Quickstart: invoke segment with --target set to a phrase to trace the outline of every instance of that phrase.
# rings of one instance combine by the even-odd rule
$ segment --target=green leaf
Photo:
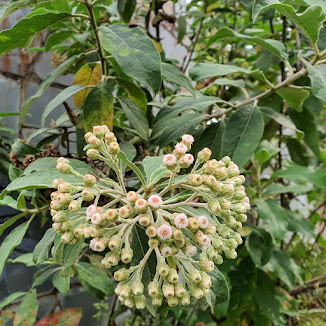
[[[279,123],[281,125],[287,128],[294,130],[302,136],[303,136],[303,132],[302,131],[297,129],[294,123],[288,118],[284,115],[280,113],[277,112],[271,108],[267,107],[258,107],[259,109],[263,114]]]
[[[223,156],[227,155],[230,156],[235,163],[241,166],[248,161],[258,144],[263,134],[264,128],[264,121],[257,107],[251,105],[240,108],[236,111],[227,122],[223,136],[223,145],[222,150]]]
[[[0,4],[0,22],[1,22],[9,15],[18,10],[37,4],[39,4],[51,1],[52,0],[11,0],[9,1],[5,1]]]
[[[9,227],[12,225],[19,219],[26,215],[28,213],[21,213],[12,217],[5,222],[1,224],[0,225],[0,237],[4,231]],[[9,206],[14,208],[16,208],[10,205],[6,205],[4,206]],[[2,205],[3,201],[0,201],[0,205]],[[12,197],[6,196],[5,199],[8,197],[10,198]]]
[[[17,208],[18,210],[22,210],[26,209],[26,205],[25,198],[23,193],[20,193],[20,194],[17,200]]]
[[[163,161],[163,155],[159,155],[161,156],[146,156],[143,161],[143,166],[147,182],[151,179],[151,177],[154,172],[155,171],[161,167],[162,167]]]
[[[263,192],[264,196],[271,195],[275,195],[285,193],[303,194],[312,190],[313,187],[310,185],[291,185],[285,186],[279,183],[273,183],[271,184],[265,188]]]
[[[283,15],[293,22],[302,30],[306,37],[310,40],[312,44],[316,44],[318,37],[320,28],[324,19],[325,19],[325,14],[320,6],[316,5],[312,5],[302,13],[297,14],[292,6],[284,4],[277,0],[255,0],[252,9],[252,17],[254,22],[261,11],[267,9],[271,8],[276,9],[279,13]]]
[[[310,161],[310,156],[307,151],[307,148],[302,140],[294,139],[296,138],[286,137],[285,142],[292,160],[295,164],[301,165],[304,166],[308,166]]]
[[[122,109],[126,115],[128,119],[131,124],[136,130],[139,136],[146,141],[148,140],[149,134],[149,127],[147,119],[143,111],[138,107],[136,103],[126,98],[122,97],[118,99],[120,103]]]
[[[319,188],[326,189],[326,172],[320,169],[315,169],[317,170],[313,171],[306,167],[300,166],[290,166],[285,169],[276,171],[272,174],[272,178],[285,178],[297,183],[311,183],[317,187]]]
[[[161,180],[161,179],[165,177],[169,177],[170,173],[170,172],[165,166],[159,168],[153,172],[150,178],[150,184],[154,185],[155,184]]]
[[[127,25],[119,24],[100,26],[99,31],[103,46],[106,51],[110,52],[125,74],[144,84],[148,85],[153,92],[157,93],[161,85],[161,65],[159,52],[157,50],[151,39],[138,28],[129,28]]]
[[[215,85],[220,86],[231,86],[241,88],[245,88],[245,84],[244,80],[241,79],[233,80],[225,78],[221,78],[217,79],[212,83],[207,86],[210,87],[211,87]]]
[[[319,140],[319,133],[317,127],[317,123],[314,114],[309,111],[305,106],[301,112],[296,112],[290,109],[289,113],[290,117],[295,124],[297,128],[304,132],[304,136],[303,140],[316,156],[318,158],[320,157]]]
[[[191,83],[187,77],[177,68],[174,65],[166,63],[162,63],[162,76],[164,77],[170,82],[177,84],[182,87],[186,88],[193,96],[195,96],[195,92],[193,87]]]
[[[279,324],[280,310],[280,303],[277,297],[276,288],[273,282],[266,273],[258,269],[257,272],[257,279],[256,288],[254,292],[254,299],[257,305],[260,307],[262,312],[267,316],[269,320],[276,324]]]
[[[34,95],[30,97],[25,101],[21,110],[19,125],[19,129],[21,126],[22,122],[26,115],[30,107],[35,100],[40,97],[56,78],[65,72],[74,64],[79,61],[79,60],[85,56],[85,54],[81,53],[81,54],[74,56],[71,57],[66,60],[61,64],[54,69],[42,82],[39,87],[35,95]]]
[[[53,99],[51,100],[45,108],[41,118],[41,126],[44,126],[45,122],[45,120],[50,113],[57,107],[64,102],[69,98],[81,90],[92,87],[92,86],[73,85],[66,88],[61,92]]]
[[[289,59],[287,54],[286,49],[282,42],[271,39],[263,39],[259,37],[255,36],[250,36],[243,34],[234,31],[228,27],[224,26],[217,31],[208,41],[206,46],[209,47],[217,41],[221,39],[233,37],[255,43],[263,47],[271,52],[280,58],[284,60]]]
[[[70,289],[70,276],[64,277],[62,275],[63,270],[59,270],[54,274],[53,279],[52,281],[55,288],[57,288],[60,293],[65,294],[69,293]]]
[[[59,44],[66,40],[75,33],[71,30],[59,30],[55,32],[48,36],[45,45],[45,51],[47,52],[51,50],[54,46]]]
[[[62,268],[60,267],[47,269],[47,266],[46,269],[43,273],[38,273],[34,274],[34,280],[32,286],[33,288],[38,286],[44,283],[50,276],[51,275],[56,271]]]
[[[299,112],[302,112],[302,106],[305,100],[309,97],[310,93],[310,92],[302,87],[296,86],[287,86],[289,87],[284,87],[278,90],[277,93],[280,96],[295,110]]]
[[[17,178],[20,177],[23,173],[24,172],[20,169],[15,167],[11,164],[8,171],[8,176],[10,181],[12,181]]]
[[[33,254],[33,260],[36,265],[38,265],[42,263],[48,259],[49,255],[49,251],[54,241],[56,233],[53,228],[48,228],[43,237],[37,244],[34,249]]]
[[[125,162],[127,166],[133,170],[136,174],[140,180],[143,185],[145,186],[145,180],[141,172],[137,166],[127,158],[126,154],[121,151],[117,154],[118,158]]]
[[[309,220],[302,217],[298,213],[291,211],[287,211],[288,219],[288,229],[293,232],[297,233],[304,237],[306,237],[311,239],[315,237],[315,233],[313,225],[311,224]]]
[[[208,273],[211,278],[212,284],[211,288],[210,289],[213,295],[212,300],[213,305],[229,301],[230,297],[229,289],[228,284],[223,273],[219,271],[219,269],[215,266],[213,271],[209,272]]]
[[[1,309],[12,302],[25,294],[27,293],[25,292],[17,292],[10,294],[10,295],[3,299],[0,303],[0,309]]]
[[[26,326],[33,325],[36,320],[37,312],[38,311],[37,294],[35,289],[33,289],[25,295],[19,306],[16,312],[13,323],[14,326]]]
[[[118,78],[117,80],[119,84],[123,87],[127,94],[129,99],[136,103],[142,110],[145,114],[147,110],[147,99],[146,95],[142,89],[133,83],[123,79]]]
[[[249,226],[252,231],[246,241],[246,245],[253,261],[257,266],[264,266],[270,259],[273,248],[272,237],[268,232],[263,229],[253,226]]]
[[[253,71],[243,68],[232,65],[219,64],[210,62],[202,63],[197,64],[189,70],[189,74],[191,78],[196,81],[201,79],[219,76],[224,76],[230,74],[241,73],[261,79],[265,79],[264,75],[261,71],[257,70]]]
[[[66,12],[45,12],[45,13],[34,15],[30,17],[22,19],[15,24],[11,29],[5,30],[0,33],[0,56],[9,51],[16,48],[21,47],[25,47],[29,46],[34,36],[41,32],[41,31],[62,20],[71,16],[71,14]]]
[[[266,140],[263,140],[258,146],[255,151],[254,157],[256,162],[260,164],[262,164],[266,162],[274,156],[280,151],[278,147],[270,142]]]
[[[316,66],[311,65],[308,61],[304,60],[303,61],[305,65],[306,65],[311,82],[311,86],[313,95],[323,101],[326,102],[326,96],[325,92],[326,82],[326,64],[324,64]]]
[[[12,150],[18,158],[19,160],[23,161],[24,158],[29,154],[34,154],[38,153],[38,150],[35,148],[25,143],[19,139],[16,139],[14,143],[11,148]]]
[[[282,240],[287,230],[287,213],[285,209],[283,209],[277,201],[272,199],[257,199],[256,203],[258,210],[259,217],[268,223],[270,227],[270,231],[274,240],[278,242]]]
[[[63,264],[65,269],[75,264],[76,263],[79,256],[81,250],[84,244],[84,241],[82,240],[80,241],[79,241],[75,244],[74,245],[66,244],[63,251]]]
[[[0,275],[1,275],[6,261],[10,254],[14,249],[14,248],[20,244],[32,220],[33,219],[29,219],[29,220],[23,223],[11,231],[10,233],[3,241],[0,248]]]
[[[33,253],[25,253],[27,254],[23,254],[14,259],[8,259],[7,262],[10,263],[22,263],[26,265],[28,267],[35,266],[35,263],[33,261]]]
[[[112,91],[105,82],[101,82],[98,86],[94,87],[91,91],[87,96],[83,106],[83,124],[85,132],[92,131],[92,127],[96,125],[107,125],[111,131],[113,127],[113,118],[114,112]]]
[[[81,282],[85,281],[86,282],[96,289],[108,295],[113,295],[114,293],[114,288],[112,283],[110,279],[106,273],[97,269],[96,267],[88,263],[84,262],[78,262],[80,263],[76,264],[76,268],[78,272],[78,277]]]
[[[136,5],[136,0],[118,0],[117,7],[118,7],[118,11],[121,17],[125,23],[128,23],[135,9]]]
[[[187,22],[185,16],[179,16],[177,20],[177,42],[178,44],[182,42],[184,35],[185,37],[187,26]]]

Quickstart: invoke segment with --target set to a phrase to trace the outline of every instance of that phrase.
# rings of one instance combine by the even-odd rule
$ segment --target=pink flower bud
[[[82,192],[81,196],[84,201],[91,201],[93,200],[95,196],[93,191],[89,189],[84,189]]]
[[[96,160],[100,158],[100,154],[98,150],[93,148],[90,149],[89,148],[86,152],[86,155],[92,160]]]
[[[177,156],[180,156],[186,153],[188,149],[186,145],[182,143],[179,143],[175,145],[174,152]]]
[[[214,170],[218,168],[218,164],[217,160],[213,159],[214,160],[210,160],[205,163],[203,167],[204,169],[204,173],[208,174],[212,174],[214,171]]]
[[[72,196],[68,193],[60,193],[57,197],[57,199],[61,204],[66,205],[70,204],[70,203],[72,200]]]
[[[59,223],[54,223],[53,222],[52,227],[56,232],[60,231],[61,227],[61,224]]]
[[[91,145],[93,149],[97,149],[101,147],[102,144],[101,140],[94,135],[93,135],[89,137],[87,142],[88,142],[89,145]]]
[[[205,233],[208,235],[214,235],[216,232],[216,226],[212,225],[208,225],[205,230]]]
[[[98,238],[95,238],[90,241],[90,247],[93,251],[97,251],[100,252],[104,251],[106,246],[104,241]]]
[[[135,202],[135,206],[136,212],[141,213],[143,213],[147,211],[148,209],[149,204],[148,203],[145,199],[139,199]]]
[[[58,210],[60,210],[64,208],[64,205],[57,200],[53,200],[55,201],[51,201],[50,205],[51,209]]]
[[[120,148],[118,143],[117,142],[113,142],[109,144],[109,153],[112,155],[116,155],[120,152]]]
[[[189,244],[187,244],[185,248],[183,250],[186,256],[189,257],[193,257],[197,252],[197,247],[193,245]]]
[[[157,234],[160,239],[165,240],[171,238],[172,234],[172,229],[170,225],[166,223],[163,223],[157,230]]]
[[[182,168],[187,168],[193,164],[194,160],[194,159],[193,155],[189,154],[187,154],[183,155],[179,160],[179,163]]]
[[[159,286],[157,282],[156,282],[153,281],[148,284],[148,292],[149,296],[154,297],[155,297],[159,294],[160,288],[159,290]]]
[[[58,211],[52,218],[53,221],[57,223],[58,223],[62,222],[66,220],[66,213],[63,211]]]
[[[105,140],[107,144],[109,144],[113,142],[117,142],[117,138],[115,136],[113,132],[107,132],[105,135]]]
[[[143,215],[139,215],[138,221],[141,226],[146,227],[150,224],[150,216],[147,214],[141,214]]]
[[[71,201],[68,207],[68,210],[71,212],[77,212],[81,209],[81,205],[80,201],[74,200],[72,201]]]
[[[199,222],[201,228],[206,228],[208,225],[208,220],[206,216],[198,216],[197,219]]]
[[[162,202],[162,198],[158,195],[151,195],[148,200],[149,205],[154,209],[157,209],[161,207]]]
[[[113,209],[110,209],[105,212],[105,216],[108,220],[108,221],[112,222],[117,221],[118,217],[118,215],[117,211]]]
[[[188,226],[189,222],[188,218],[187,217],[184,213],[179,213],[181,214],[177,214],[174,219],[174,223],[176,227],[180,229],[185,228]]]
[[[83,176],[83,181],[85,186],[89,187],[93,187],[96,183],[96,179],[95,176],[88,174],[87,174]]]
[[[172,170],[176,167],[177,163],[177,159],[175,155],[171,154],[166,154],[168,155],[165,155],[163,159],[163,163],[167,168]]]
[[[197,158],[199,162],[207,162],[209,159],[212,153],[210,149],[206,147],[207,148],[202,149],[198,154]]]
[[[228,176],[230,177],[234,177],[239,175],[240,173],[239,167],[235,164],[234,163],[230,163],[227,169],[228,171]]]
[[[57,159],[57,163],[65,163],[69,164],[69,160],[63,157],[61,157]]]
[[[127,194],[127,199],[130,203],[130,204],[134,205],[138,198],[138,194],[134,191],[129,191]]]
[[[192,145],[194,141],[194,137],[192,135],[188,134],[184,134],[182,137],[182,143],[183,143],[187,146],[188,146]]]
[[[198,267],[203,271],[208,272],[212,271],[214,268],[214,263],[211,261],[207,260],[203,260],[198,263]]]
[[[71,171],[71,167],[69,163],[59,162],[58,164],[57,162],[56,168],[60,173],[65,174],[69,174]]]
[[[105,125],[101,125],[103,126],[93,126],[93,133],[96,137],[100,137],[100,138],[104,137],[107,132],[109,132],[109,128]]]
[[[93,214],[91,218],[91,222],[96,225],[101,225],[105,224],[105,219],[106,221],[104,214],[96,213],[94,214]]]
[[[57,196],[59,195],[59,192],[57,191],[53,192],[52,192],[50,196],[51,200],[57,200]]]
[[[203,177],[201,175],[197,174],[190,174],[188,178],[189,184],[196,187],[201,185],[203,182]]]
[[[65,181],[62,179],[54,179],[52,183],[52,187],[55,189],[58,189],[59,184]]]
[[[217,168],[214,172],[214,175],[218,181],[219,180],[224,179],[228,174],[228,169],[224,167],[219,167],[221,168]]]
[[[122,218],[126,219],[132,217],[132,216],[134,212],[134,208],[133,210],[130,206],[126,205],[127,206],[122,206],[119,210],[119,214],[121,217]]]

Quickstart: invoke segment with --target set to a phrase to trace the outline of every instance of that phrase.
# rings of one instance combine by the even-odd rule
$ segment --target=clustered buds
[[[246,213],[251,207],[243,185],[245,178],[240,173],[238,166],[228,157],[224,157],[220,160],[210,159],[211,151],[206,147],[198,153],[196,160],[189,152],[194,141],[192,135],[183,135],[181,142],[176,144],[173,153],[165,155],[162,163],[169,170],[170,180],[163,177],[154,184],[143,187],[137,191],[127,191],[119,167],[118,154],[120,150],[116,137],[106,126],[95,126],[92,133],[88,132],[84,137],[89,146],[87,156],[91,159],[104,161],[117,173],[117,182],[107,179],[100,180],[92,174],[79,175],[63,157],[58,160],[57,169],[64,174],[71,173],[81,178],[81,182],[72,184],[60,179],[53,180],[53,188],[57,190],[51,194],[51,212],[54,230],[60,234],[63,242],[73,244],[82,238],[89,239],[89,245],[92,250],[103,253],[102,265],[107,269],[120,263],[129,265],[117,269],[113,275],[118,284],[115,291],[120,301],[128,307],[144,308],[146,303],[145,290],[150,297],[154,306],[161,306],[164,299],[169,306],[182,305],[189,305],[191,297],[198,299],[207,295],[212,284],[210,273],[216,265],[222,264],[223,256],[234,260],[237,256],[236,248],[243,242],[238,231],[246,220]],[[135,229],[143,229],[148,241],[147,251],[139,262],[133,260],[133,247]],[[149,259],[153,260],[156,255],[156,274],[146,288],[142,282],[144,269]],[[111,199],[103,206],[98,205],[101,195]],[[181,169],[189,169],[194,166],[189,174],[182,173],[176,178]]]

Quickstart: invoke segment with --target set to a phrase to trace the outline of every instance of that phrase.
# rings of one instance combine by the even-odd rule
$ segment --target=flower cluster
[[[57,190],[51,194],[51,213],[53,220],[53,228],[62,235],[62,241],[73,244],[82,238],[91,238],[90,245],[91,250],[105,253],[102,263],[106,268],[118,265],[120,261],[128,266],[118,269],[113,275],[118,284],[115,291],[121,301],[128,307],[145,308],[146,292],[151,297],[153,306],[161,306],[165,298],[169,306],[189,304],[191,296],[198,299],[208,294],[211,286],[210,272],[214,270],[214,264],[222,264],[224,256],[233,260],[237,257],[236,248],[243,242],[238,231],[246,220],[246,212],[251,207],[243,185],[245,179],[240,173],[238,166],[228,157],[224,157],[220,160],[210,159],[211,151],[206,147],[198,153],[196,160],[189,152],[194,141],[192,135],[184,135],[181,142],[177,143],[172,153],[164,156],[160,170],[165,168],[166,174],[154,183],[145,184],[137,191],[127,191],[119,163],[119,145],[115,136],[106,126],[95,126],[92,133],[84,135],[89,147],[86,153],[89,158],[106,162],[115,171],[117,182],[110,179],[100,179],[90,174],[80,175],[65,158],[58,159],[57,169],[64,174],[73,174],[81,179],[80,183],[71,184],[61,179],[54,180],[53,187]],[[140,261],[134,262],[132,246],[134,228],[143,228],[148,240],[148,250]],[[143,285],[143,271],[150,257],[156,258],[156,272],[149,284]],[[98,205],[100,197],[107,197],[107,203],[102,206]]]

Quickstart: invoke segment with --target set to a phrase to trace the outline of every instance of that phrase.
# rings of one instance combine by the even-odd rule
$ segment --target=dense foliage
[[[166,303],[155,309],[147,299],[145,313],[132,307],[131,324],[188,325],[198,322],[226,325],[316,325],[325,323],[325,266],[326,148],[325,144],[326,56],[324,21],[326,17],[326,4],[320,0],[190,1],[186,4],[182,2],[119,0],[74,0],[10,0],[0,4],[0,22],[17,10],[31,6],[31,12],[10,29],[0,31],[0,56],[17,48],[29,47],[26,51],[51,52],[53,70],[41,83],[36,93],[25,101],[21,109],[19,127],[23,127],[31,106],[59,76],[68,72],[74,74],[73,84],[63,90],[43,108],[40,127],[25,140],[0,136],[1,170],[11,181],[1,194],[0,203],[21,212],[0,224],[0,236],[8,227],[12,229],[0,246],[0,274],[4,269],[6,261],[40,267],[29,292],[16,292],[1,301],[0,308],[4,307],[0,321],[14,318],[14,325],[33,325],[37,317],[37,288],[51,276],[55,289],[64,294],[69,292],[71,279],[76,276],[80,285],[91,295],[99,299],[97,319],[110,325],[116,317],[129,308],[115,304],[109,308],[106,303],[108,297],[115,296],[113,275],[117,268],[110,263],[105,270],[99,263],[105,257],[102,251],[96,255],[89,248],[90,241],[85,237],[74,238],[70,233],[62,239],[51,227],[50,194],[55,179],[63,179],[56,167],[58,156],[66,156],[74,174],[64,175],[67,184],[80,184],[79,175],[93,175],[119,187],[116,191],[145,191],[149,180],[164,184],[164,177],[169,175],[162,164],[163,155],[171,153],[179,137],[190,133],[196,139],[189,152],[196,158],[204,147],[211,148],[211,159],[216,163],[228,155],[245,177],[244,187],[252,205],[247,219],[231,220],[245,241],[237,236],[237,259],[224,261],[211,275],[213,295],[192,300],[190,309],[177,306],[170,308]],[[119,142],[120,166],[105,165],[94,156],[86,155],[87,146],[84,135],[98,125],[107,125]],[[21,242],[33,219],[41,220],[44,235],[31,254],[22,255],[14,260],[8,260],[10,254]],[[70,325],[77,325],[81,317],[80,309],[68,309],[45,317],[44,321],[71,319]],[[140,264],[146,253],[143,249],[148,239],[144,231],[137,235],[143,254],[134,255],[133,266]],[[176,44],[186,54],[182,61],[173,60],[165,53]],[[211,218],[211,209],[205,204],[199,208],[184,208],[189,213]],[[34,37],[41,32],[47,37],[40,48],[30,47]],[[187,200],[189,193],[178,188],[170,200]],[[50,117],[62,103],[67,111],[54,121]],[[185,178],[194,172],[185,164],[180,177]],[[227,258],[236,258],[232,248],[231,240],[229,249],[223,250]],[[14,132],[0,124],[0,133]],[[114,173],[117,168],[124,172],[124,179]],[[1,110],[0,119],[12,115]],[[164,42],[163,35],[169,35],[171,44]],[[219,224],[225,218],[217,212]],[[157,263],[153,254],[152,269]],[[59,163],[68,164],[64,158]]]

